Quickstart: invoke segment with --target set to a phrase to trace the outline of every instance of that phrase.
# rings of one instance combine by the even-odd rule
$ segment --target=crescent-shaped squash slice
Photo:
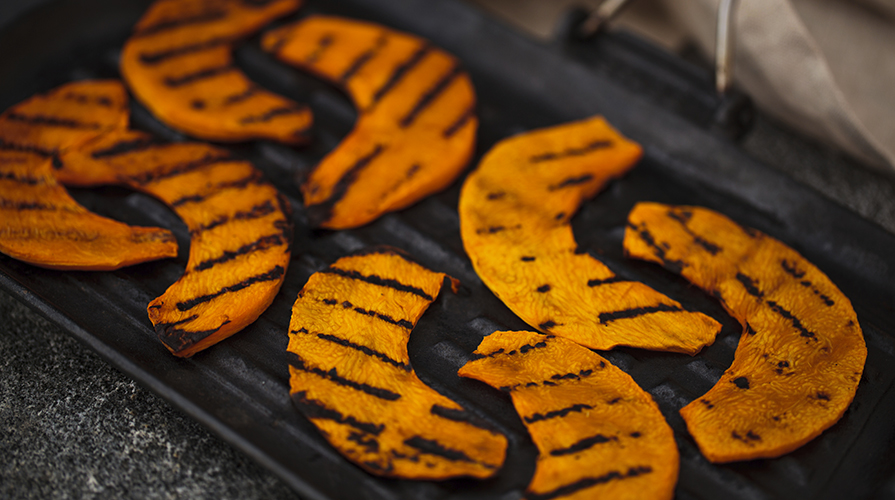
[[[622,279],[593,257],[578,250],[569,220],[583,201],[597,193],[610,179],[620,176],[632,167],[641,155],[641,148],[616,132],[600,117],[526,133],[502,141],[488,152],[477,169],[469,175],[461,191],[459,206],[462,241],[476,271],[486,285],[517,315],[539,331],[564,337],[594,349],[606,350],[620,345],[693,354],[714,340],[721,326],[707,315],[684,310],[679,303],[641,283]]]
[[[461,376],[477,379],[509,393],[539,452],[535,472],[524,496],[529,500],[608,498],[615,499],[669,499],[673,497],[679,466],[679,456],[673,433],[651,396],[640,388],[631,377],[595,353],[569,340],[527,332],[496,332],[484,338],[474,354],[474,359],[458,370]]]
[[[289,260],[292,237],[291,209],[288,203],[251,163],[232,157],[229,152],[203,143],[161,143],[144,133],[135,131],[117,131],[61,156],[56,175],[62,183],[74,185],[122,184],[157,197],[171,207],[186,224],[190,232],[190,252],[184,275],[163,294],[148,304],[148,315],[164,345],[175,355],[187,357],[236,333],[254,321],[272,302],[282,283]]]
[[[439,292],[446,275],[428,270],[395,250],[380,248],[340,259],[330,267],[311,276],[293,306],[288,348],[290,355],[291,393],[296,406],[315,424],[334,447],[350,460],[371,473],[390,477],[435,480],[458,476],[488,477],[494,474],[505,458],[507,438],[490,429],[461,406],[425,385],[411,367],[406,345],[412,329]]]
[[[35,96],[11,108],[0,115],[0,252],[30,264],[53,269],[108,270],[176,255],[177,247],[175,239],[169,231],[158,228],[133,227],[92,213],[77,203],[55,179],[50,157],[115,129],[126,127],[128,118],[125,91],[118,81],[86,81],[64,85],[44,94]]]
[[[372,221],[384,213],[400,209],[448,186],[466,167],[474,151],[477,126],[474,89],[468,76],[454,57],[424,40],[374,24],[334,17],[311,16],[295,24],[274,30],[264,37],[261,45],[285,62],[314,73],[345,89],[359,110],[355,129],[313,170],[301,188],[312,224],[333,229],[356,227]]]
[[[705,456],[714,463],[780,456],[801,446],[838,421],[854,397],[863,369],[867,352],[860,326],[850,302],[823,273],[790,247],[755,230],[742,227],[721,214],[700,207],[679,207],[642,202],[631,211],[623,245],[627,255],[660,263],[717,297],[727,309],[744,327],[732,365],[710,391],[681,410],[689,430]]]
[[[307,133],[312,121],[310,110],[304,106],[258,87],[234,64],[232,53],[234,43],[255,32],[271,21],[296,10],[302,0],[157,0],[142,17],[123,49],[120,66],[122,74],[135,96],[162,121],[172,127],[202,139],[216,141],[241,141],[255,139],[269,139],[289,144],[301,144],[307,141]]]

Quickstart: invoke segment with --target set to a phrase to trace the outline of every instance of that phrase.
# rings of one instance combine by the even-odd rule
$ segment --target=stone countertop
[[[0,390],[0,498],[214,498],[299,498],[286,484],[176,409],[113,368],[80,343],[4,292],[0,296]],[[819,146],[759,116],[753,129],[740,142],[749,153],[874,222],[895,234],[895,178],[866,169],[837,152]],[[5,15],[17,9],[0,10],[0,26]]]

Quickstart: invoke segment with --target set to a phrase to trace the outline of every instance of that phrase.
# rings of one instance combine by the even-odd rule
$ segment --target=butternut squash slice
[[[329,16],[311,16],[294,24],[271,31],[262,40],[263,47],[285,62],[318,75],[343,88],[350,96],[359,112],[353,131],[314,169],[301,188],[312,225],[334,229],[357,227],[374,220],[384,213],[406,207],[448,186],[466,167],[474,151],[478,121],[475,112],[475,95],[471,81],[454,56],[432,46],[425,40],[374,24]]]
[[[651,396],[640,388],[631,377],[594,352],[566,339],[529,332],[494,332],[484,338],[470,361],[459,370],[459,375],[479,380],[510,394],[513,402],[540,453],[534,475],[525,493],[527,500],[610,498],[615,499],[669,499],[673,497],[679,466],[679,456],[673,433]]]
[[[139,131],[117,131],[99,138],[88,146],[62,154],[56,174],[61,182],[72,185],[122,184],[157,197],[171,207],[187,225],[191,237],[189,257],[184,275],[162,295],[148,304],[148,314],[162,343],[176,356],[188,357],[236,333],[254,321],[270,305],[282,284],[289,261],[293,235],[290,205],[251,163],[232,157],[229,152],[203,143],[162,143]]]
[[[121,73],[136,97],[157,117],[169,126],[201,139],[227,142],[257,139],[268,139],[294,145],[305,143],[312,119],[309,108],[263,89],[249,80],[233,61],[232,50],[235,43],[257,31],[271,21],[294,11],[300,6],[302,0],[156,0],[137,24],[121,55]]]
[[[621,279],[602,263],[586,253],[578,251],[569,220],[584,200],[593,196],[611,179],[627,172],[641,156],[640,146],[624,138],[599,117],[589,119],[526,133],[501,141],[487,153],[478,168],[467,177],[460,194],[459,209],[462,241],[476,271],[486,285],[518,316],[539,331],[564,337],[594,349],[606,350],[620,345],[693,354],[712,342],[721,325],[704,314],[687,311],[678,303],[642,283]]]
[[[629,256],[659,263],[717,297],[744,328],[732,365],[710,391],[680,411],[703,454],[714,463],[780,456],[802,446],[839,420],[853,399],[862,374],[867,352],[860,326],[850,302],[824,274],[789,246],[753,229],[742,227],[721,214],[704,208],[641,203],[631,210],[623,248]]]
[[[22,261],[45,268],[83,270],[108,270],[176,255],[177,246],[172,232],[159,228],[133,227],[92,213],[75,201],[54,177],[52,156],[115,129],[126,127],[128,118],[125,91],[118,81],[86,81],[67,84],[17,104],[0,115],[0,252]]]
[[[289,338],[291,393],[297,407],[345,457],[372,474],[411,479],[437,480],[457,476],[488,477],[494,474],[505,458],[506,438],[483,424],[469,411],[425,385],[417,376],[410,363],[406,345],[412,330],[426,309],[436,298],[447,275],[430,271],[394,249],[379,248],[340,259],[327,269],[312,275],[300,293],[293,307]],[[455,292],[459,283],[451,278]]]

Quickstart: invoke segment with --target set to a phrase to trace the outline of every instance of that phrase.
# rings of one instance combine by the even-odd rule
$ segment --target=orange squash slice
[[[780,456],[802,446],[839,420],[854,397],[862,373],[867,351],[857,317],[847,297],[819,270],[789,246],[755,230],[743,227],[720,214],[704,208],[641,203],[631,211],[623,245],[628,255],[662,264],[718,298],[727,310],[745,327],[731,366],[709,392],[680,410],[689,430],[705,456],[714,463]]]
[[[502,141],[488,152],[477,169],[469,175],[462,188],[459,204],[462,241],[476,271],[486,285],[517,315],[539,331],[565,337],[590,348],[606,350],[620,345],[693,354],[714,340],[721,325],[706,315],[687,311],[677,302],[641,283],[622,279],[593,257],[578,250],[569,220],[584,200],[595,195],[608,181],[632,168],[641,155],[641,148],[616,132],[600,117],[595,118],[522,134]]]
[[[271,31],[263,39],[262,46],[285,62],[318,75],[345,89],[358,109],[358,118],[353,130],[312,172],[301,187],[312,225],[335,229],[351,228],[370,222],[384,213],[400,209],[446,187],[464,170],[474,152],[477,124],[474,89],[468,76],[453,56],[430,45],[427,41],[374,24],[334,17],[311,16],[295,24]]]
[[[0,116],[0,252],[33,265],[55,269],[108,270],[176,255],[177,245],[170,231],[158,228],[133,227],[92,213],[77,203],[55,179],[51,157],[115,129],[126,127],[128,118],[125,93],[121,83],[113,81],[86,81],[64,85],[44,94],[35,96],[9,109]]]
[[[434,480],[458,476],[487,477],[493,475],[503,462],[507,445],[506,438],[483,425],[468,410],[423,384],[411,366],[406,346],[412,329],[439,292],[446,275],[428,270],[395,250],[381,248],[340,259],[328,268],[311,276],[293,306],[288,348],[290,355],[291,393],[296,406],[317,426],[328,441],[346,457],[370,473],[391,477]],[[460,283],[451,280],[455,289]]]
[[[289,262],[292,239],[291,209],[288,202],[250,163],[232,157],[229,152],[203,143],[161,143],[144,133],[136,131],[117,131],[102,137],[86,146],[62,155],[56,173],[61,182],[71,185],[121,184],[157,197],[171,207],[187,225],[191,239],[189,257],[184,275],[163,294],[148,304],[148,315],[164,345],[176,356],[188,357],[236,333],[254,321],[272,302],[282,283]]]
[[[298,9],[302,0],[157,0],[142,17],[123,49],[120,66],[122,74],[133,93],[154,115],[169,126],[201,139],[216,141],[241,141],[255,139],[269,139],[289,144],[301,144],[307,141],[307,133],[312,121],[311,113],[307,107],[262,89],[248,79],[233,61],[232,50],[235,43],[257,31],[271,21]]]
[[[475,358],[458,370],[461,376],[477,379],[509,393],[539,452],[535,473],[524,495],[527,500],[610,498],[615,499],[669,499],[673,497],[679,469],[679,456],[673,433],[651,396],[640,388],[631,377],[595,353],[569,340],[527,332],[496,332],[484,338],[474,354]]]

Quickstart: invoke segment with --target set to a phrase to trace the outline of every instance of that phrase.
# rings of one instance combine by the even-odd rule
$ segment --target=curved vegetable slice
[[[673,433],[651,396],[640,388],[631,377],[595,353],[569,340],[527,332],[496,332],[484,338],[474,354],[475,358],[458,371],[461,376],[477,379],[510,393],[514,404],[540,452],[533,478],[524,496],[529,500],[603,498],[622,499],[672,499],[678,475],[679,457]]]
[[[290,257],[292,238],[291,208],[286,200],[261,175],[250,163],[232,157],[227,151],[202,143],[159,143],[146,134],[135,131],[119,131],[102,137],[89,145],[62,155],[56,175],[62,183],[76,185],[122,184],[157,197],[171,207],[187,225],[191,239],[189,257],[184,275],[161,296],[149,303],[148,313],[160,339],[171,352],[178,356],[190,356],[239,331],[254,321],[272,302],[282,283]]]
[[[411,331],[425,310],[438,294],[446,275],[428,270],[394,250],[377,249],[340,259],[330,267],[311,276],[293,306],[289,337],[291,392],[296,405],[344,456],[371,473],[383,476],[432,480],[458,476],[489,477],[503,464],[507,442],[505,437],[491,430],[461,406],[431,389],[418,378],[411,366],[406,346]]]
[[[619,345],[692,354],[713,341],[721,325],[704,314],[687,311],[677,302],[641,283],[622,279],[593,257],[578,251],[569,220],[583,201],[598,192],[610,179],[620,176],[632,167],[641,155],[641,147],[618,134],[600,117],[527,133],[504,140],[488,152],[477,169],[467,179],[460,194],[459,211],[463,243],[476,271],[486,285],[518,316],[540,331],[568,338],[590,348],[606,350]]]
[[[430,45],[427,41],[374,24],[334,17],[312,16],[266,34],[262,42],[264,47],[285,62],[314,73],[345,89],[359,110],[355,129],[315,168],[301,188],[312,224],[334,229],[356,227],[372,221],[384,213],[400,209],[448,186],[465,168],[473,153],[478,122],[475,112],[475,95],[470,79],[453,56]]]
[[[717,297],[728,311],[745,327],[731,366],[710,391],[681,410],[689,430],[705,456],[714,463],[780,456],[801,446],[838,421],[854,397],[868,352],[852,304],[823,273],[790,247],[755,230],[739,226],[725,216],[704,208],[640,203],[631,212],[623,246],[630,256],[660,263]]]
[[[157,0],[144,15],[124,47],[121,58],[121,72],[136,97],[166,124],[201,139],[217,141],[240,141],[254,139],[269,139],[289,144],[304,144],[312,119],[310,111],[307,107],[262,89],[250,81],[233,62],[232,51],[234,43],[255,32],[271,21],[296,10],[302,0]]]
[[[45,94],[35,96],[9,109],[0,116],[0,252],[30,264],[55,269],[108,270],[176,255],[177,247],[175,239],[169,231],[158,228],[132,227],[90,212],[76,202],[53,176],[52,156],[115,129],[126,127],[128,118],[125,93],[121,83],[113,81],[86,81],[63,85]]]

